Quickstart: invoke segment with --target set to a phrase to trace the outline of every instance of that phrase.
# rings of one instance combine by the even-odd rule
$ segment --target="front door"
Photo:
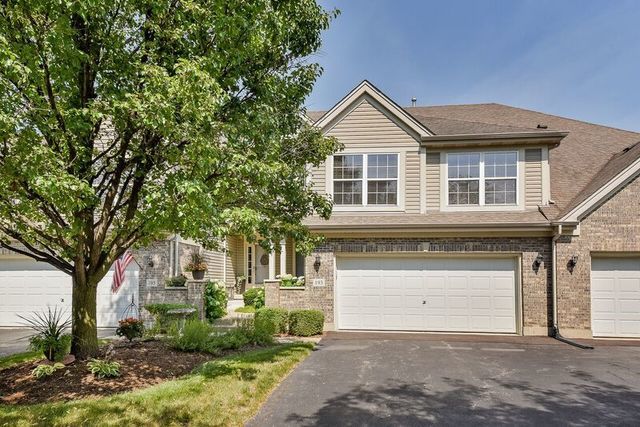
[[[261,284],[269,278],[269,256],[268,252],[264,250],[260,245],[255,245],[256,251],[255,274],[256,284]]]

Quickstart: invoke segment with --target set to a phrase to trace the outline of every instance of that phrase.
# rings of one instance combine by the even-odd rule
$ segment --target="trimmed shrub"
[[[205,286],[203,305],[204,303],[205,316],[210,321],[223,317],[227,313],[226,309],[228,300],[224,282],[218,281],[214,282],[209,280]]]
[[[257,309],[264,307],[265,299],[264,288],[252,288],[245,291],[243,298],[245,306],[253,306]]]
[[[167,333],[171,326],[179,320],[182,319],[175,316],[168,314],[169,310],[191,308],[196,309],[196,311],[188,317],[187,320],[192,319],[198,319],[198,314],[195,306],[189,304],[179,303],[156,303],[154,304],[148,304],[144,307],[154,318],[154,330],[158,333]]]
[[[254,318],[255,328],[270,335],[281,334],[286,334],[288,325],[288,312],[286,309],[280,308],[263,307],[256,311]]]
[[[318,310],[293,310],[289,312],[289,332],[291,335],[302,336],[309,336],[321,334],[323,330],[324,320],[324,315],[322,311]]]
[[[178,350],[190,352],[199,351],[207,351],[209,347],[209,343],[211,338],[212,328],[208,323],[198,320],[188,320],[185,324],[181,332],[177,332],[172,338],[172,346]]]

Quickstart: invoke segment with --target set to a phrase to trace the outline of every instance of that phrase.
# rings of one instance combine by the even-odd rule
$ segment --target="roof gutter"
[[[392,229],[396,230],[437,229],[445,229],[449,228],[462,229],[469,229],[476,228],[480,229],[493,228],[517,229],[526,228],[534,228],[539,229],[550,228],[550,224],[545,221],[540,223],[486,223],[442,224],[408,224],[404,223],[384,224],[329,224],[307,225],[310,230],[342,230],[347,231],[355,229],[359,230],[375,228],[382,231]]]
[[[555,131],[541,132],[535,131],[531,132],[486,133],[476,134],[457,134],[445,135],[423,136],[421,139],[421,146],[436,148],[437,147],[455,146],[457,144],[462,144],[466,146],[471,144],[494,145],[501,145],[512,144],[516,142],[520,144],[535,144],[556,145],[560,143],[562,139],[568,135],[568,132]]]

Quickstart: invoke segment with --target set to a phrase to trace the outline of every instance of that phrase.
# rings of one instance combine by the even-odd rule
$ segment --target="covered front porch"
[[[304,255],[297,253],[295,249],[295,242],[291,239],[282,240],[277,246],[274,251],[270,252],[264,249],[258,244],[253,242],[249,242],[244,238],[240,236],[234,236],[228,238],[228,243],[229,249],[234,255],[236,278],[245,283],[245,288],[248,288],[263,284],[267,280],[273,280],[280,276],[288,274],[296,276],[304,276],[305,267],[304,264],[305,260]]]

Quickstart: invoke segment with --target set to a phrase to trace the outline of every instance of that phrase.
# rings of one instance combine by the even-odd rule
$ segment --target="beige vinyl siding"
[[[208,268],[205,278],[213,280],[223,280],[224,260],[224,256],[223,252],[204,250],[203,255]]]
[[[333,122],[326,135],[336,137],[344,146],[344,153],[353,152],[369,153],[382,152],[397,152],[399,156],[399,177],[398,199],[400,207],[404,205],[405,212],[420,213],[420,159],[418,142],[406,127],[391,115],[387,115],[382,108],[373,100],[367,97],[353,108],[347,111]],[[327,191],[327,169],[323,166],[312,169],[311,175],[315,190],[322,193]]]
[[[208,267],[207,273],[205,277],[212,280],[223,280],[228,284],[234,284],[236,276],[240,275],[244,275],[244,247],[242,238],[237,236],[231,236],[227,238],[227,248],[226,252],[221,250],[219,251],[212,251],[206,250],[202,252]],[[226,259],[226,278],[225,275],[225,257]]]
[[[427,210],[439,210],[440,206],[440,171],[441,167],[440,164],[441,152],[427,152],[426,157],[426,183],[425,187],[426,207]]]
[[[324,162],[317,167],[311,167],[311,180],[314,191],[321,194],[327,194],[326,181],[326,167]]]
[[[345,145],[345,149],[356,149],[381,148],[392,149],[396,147],[408,147],[418,149],[415,139],[395,121],[372,105],[368,100],[364,100],[344,116],[328,131],[327,135],[336,137]]]
[[[543,203],[542,198],[543,191],[542,174],[542,150],[538,148],[539,149],[525,149],[525,204],[526,208],[535,208]]]
[[[420,210],[420,160],[419,151],[411,151],[406,153],[405,162],[405,211],[408,213],[418,213]]]
[[[244,275],[244,266],[243,262],[244,258],[244,242],[242,238],[238,236],[231,236],[227,238],[227,283],[235,283],[235,278],[240,275]]]

